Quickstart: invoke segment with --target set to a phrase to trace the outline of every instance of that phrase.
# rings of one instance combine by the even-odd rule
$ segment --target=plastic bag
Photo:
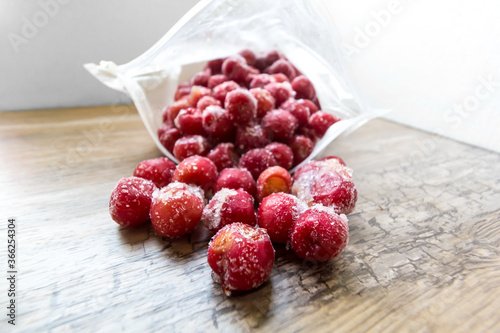
[[[146,52],[129,63],[118,66],[111,62],[101,61],[99,65],[86,63],[85,68],[107,86],[125,92],[132,98],[145,125],[159,149],[173,161],[178,162],[160,143],[157,136],[157,130],[162,126],[162,111],[174,102],[174,95],[179,82],[184,82],[202,69],[207,61],[235,54],[244,49],[249,49],[255,52],[277,50],[284,55],[305,75],[310,79],[314,86],[323,111],[334,114],[342,119],[331,126],[323,138],[317,142],[313,152],[301,165],[313,158],[337,137],[341,134],[350,132],[377,115],[374,111],[370,110],[357,93],[350,73],[346,64],[347,60],[341,48],[341,43],[332,20],[325,16],[328,11],[320,0],[302,0],[298,1],[278,0],[271,1],[263,0],[203,0],[190,10],[168,33]]]

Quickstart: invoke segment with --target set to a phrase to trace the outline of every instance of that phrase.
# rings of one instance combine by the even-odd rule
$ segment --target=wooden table
[[[355,212],[349,216],[350,244],[340,257],[322,264],[302,262],[283,247],[276,246],[276,263],[270,279],[256,291],[228,298],[211,279],[206,257],[209,236],[201,227],[188,237],[176,240],[161,239],[147,226],[136,229],[122,229],[110,219],[107,207],[110,193],[119,178],[131,175],[139,161],[160,156],[133,107],[115,106],[78,109],[0,113],[1,240],[6,243],[7,218],[15,218],[17,225],[17,330],[27,332],[60,331],[113,332],[121,331],[206,332],[292,331],[357,332],[463,332],[500,331],[500,155],[432,135],[383,120],[375,120],[348,136],[335,141],[326,152],[341,155],[352,168],[360,196]],[[4,313],[7,302],[7,282],[2,278],[0,294]],[[6,246],[4,242],[0,267],[7,272]],[[8,331],[7,316],[1,315],[0,332]]]

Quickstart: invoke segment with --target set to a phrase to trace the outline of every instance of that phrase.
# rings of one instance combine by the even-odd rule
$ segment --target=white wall
[[[355,76],[362,91],[373,107],[394,110],[387,116],[394,120],[494,150],[500,151],[500,135],[496,133],[500,125],[500,9],[500,1],[496,0],[412,0],[360,0],[342,1],[324,0],[329,6],[340,31],[343,42],[351,56]],[[127,62],[151,47],[197,0],[0,0],[0,110],[13,110],[111,104],[128,101],[123,95],[103,86],[83,69],[82,63],[111,60],[118,64]],[[31,22],[42,17],[44,3],[61,3],[56,13],[24,43],[14,47],[9,38],[13,33],[23,36],[24,18]],[[432,142],[421,143],[426,149],[432,146]]]
[[[85,63],[111,59],[118,64],[128,62],[142,53],[156,42],[181,16],[195,4],[198,0],[24,0],[0,0],[0,110],[21,110],[111,104],[115,104],[129,100],[124,95],[105,87],[94,78],[81,66]],[[28,30],[29,22],[38,30]]]

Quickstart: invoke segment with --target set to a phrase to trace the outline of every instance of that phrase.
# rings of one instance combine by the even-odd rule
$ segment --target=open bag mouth
[[[333,124],[321,139],[317,141],[311,154],[291,171],[293,171],[319,154],[339,135],[349,133],[380,114],[370,109],[358,93],[333,20],[326,16],[328,12],[319,0],[308,1],[304,0],[291,2],[282,0],[275,1],[271,4],[263,0],[248,2],[241,0],[203,0],[196,5],[167,32],[165,36],[146,52],[127,64],[118,66],[111,62],[102,61],[98,64],[86,64],[85,68],[103,83],[130,96],[153,140],[165,156],[177,163],[180,162],[159,141],[157,132],[163,124],[162,117],[163,110],[174,102],[174,98],[178,85],[202,69],[207,62],[214,59],[225,58],[246,49],[256,52],[275,50],[282,54],[302,73],[313,83],[322,111],[333,114],[342,120]]]

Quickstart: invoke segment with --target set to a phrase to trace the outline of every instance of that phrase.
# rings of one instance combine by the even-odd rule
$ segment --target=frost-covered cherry
[[[288,146],[282,143],[274,142],[264,147],[264,148],[272,153],[279,166],[280,166],[288,170],[293,166],[293,161],[294,157],[292,149]]]
[[[206,70],[196,73],[192,80],[192,84],[195,86],[200,86],[207,87],[208,83],[208,81],[211,75],[211,71],[210,70]]]
[[[299,215],[303,210],[308,209],[306,205],[296,197],[292,195],[284,193],[273,193],[263,199],[259,206],[258,213],[258,223],[259,227],[265,228],[273,242],[285,244],[289,243],[291,230]]]
[[[177,101],[172,105],[166,108],[163,113],[163,122],[169,122],[173,123],[175,119],[181,110],[184,109],[188,108],[190,106],[188,101],[186,99],[182,99]]]
[[[357,199],[357,190],[352,180],[352,170],[345,166],[335,159],[329,159],[322,161],[311,161],[300,168],[294,175],[294,180],[292,186],[292,193],[309,205],[316,203],[333,208],[337,214],[349,214],[354,210]]]
[[[324,161],[328,160],[333,159],[337,160],[341,165],[346,166],[346,164],[343,159],[337,156],[331,155],[324,157],[319,160],[320,161]]]
[[[141,225],[149,220],[149,210],[151,203],[153,192],[158,189],[155,184],[149,180],[137,177],[129,177],[120,179],[111,194],[109,205],[109,211],[112,219],[121,226],[126,227],[135,227]]]
[[[265,149],[261,148],[257,148],[249,151],[242,155],[239,162],[239,167],[247,169],[251,173],[253,178],[256,180],[263,171],[272,166],[276,166],[277,162],[272,153]]]
[[[213,271],[212,275],[213,281],[220,284],[228,297],[234,291],[244,291],[253,289],[263,284],[271,272],[274,264],[275,256],[275,252],[268,234],[265,229],[257,228],[241,223],[232,223],[219,230],[209,243],[208,255],[207,260]]]
[[[254,65],[256,60],[256,56],[254,52],[248,49],[246,49],[239,52],[239,55],[245,58],[246,62],[248,65],[253,66]]]
[[[225,82],[229,81],[229,79],[225,76],[221,74],[216,74],[218,75],[212,75],[209,79],[207,85],[208,88],[212,89],[217,86]]]
[[[309,119],[310,115],[310,111],[308,107],[303,104],[300,103],[296,100],[292,98],[284,102],[280,107],[280,108],[289,112],[297,119],[299,127],[307,126],[308,124]]]
[[[198,102],[196,106],[196,108],[202,111],[203,111],[209,106],[213,105],[217,106],[221,106],[221,102],[213,97],[211,96],[203,96]]]
[[[213,105],[208,107],[203,111],[202,116],[202,124],[205,131],[207,133],[214,139],[218,141],[231,141],[234,139],[236,128],[231,120],[228,111],[218,106]]]
[[[311,100],[305,99],[297,99],[297,103],[298,103],[307,107],[308,109],[309,107],[310,115],[318,111],[318,108],[315,103],[314,104]]]
[[[290,82],[289,78],[284,74],[282,73],[275,73],[270,75],[274,78],[275,82],[281,83],[286,82]]]
[[[256,58],[256,60],[254,66],[262,72],[263,71],[268,67],[270,66],[276,61],[281,58],[279,53],[275,50],[274,50],[264,54],[259,54]]]
[[[232,91],[240,88],[240,87],[236,82],[232,81],[226,81],[214,87],[212,91],[212,96],[218,100],[222,103],[224,103],[227,94]]]
[[[239,156],[235,148],[233,143],[220,143],[208,153],[206,157],[210,159],[216,166],[219,172],[227,168],[232,168],[238,166]]]
[[[261,126],[269,133],[272,140],[280,142],[288,142],[292,137],[294,133],[298,126],[298,121],[292,114],[287,111],[279,109],[277,109],[267,113],[264,117],[261,122]]]
[[[150,180],[159,188],[163,187],[167,185],[171,182],[172,176],[176,168],[175,164],[167,158],[163,157],[152,159],[143,161],[137,165],[135,169],[133,174],[134,176]]]
[[[309,121],[309,127],[315,131],[316,136],[320,138],[324,136],[329,127],[340,120],[340,119],[333,115],[322,111],[319,111],[310,116]]]
[[[185,136],[178,139],[175,143],[173,149],[173,153],[176,158],[181,161],[191,156],[197,155],[204,156],[209,152],[210,146],[207,140],[203,137],[199,135],[194,135],[190,136]]]
[[[315,98],[316,97],[316,93],[313,85],[309,79],[305,76],[301,75],[294,78],[291,83],[292,88],[296,93],[296,98],[299,99],[307,99],[311,100]]]
[[[295,96],[295,92],[293,91],[289,82],[282,82],[280,83],[276,82],[274,83],[270,83],[265,86],[264,89],[268,90],[274,98],[275,100],[276,107],[279,107],[282,103]]]
[[[221,71],[222,65],[225,59],[223,58],[219,58],[221,59],[216,59],[208,61],[204,69],[206,70],[208,69],[212,75],[221,74]]]
[[[159,137],[159,140],[162,145],[171,153],[173,153],[174,146],[177,140],[182,137],[180,130],[172,126],[167,127],[169,128],[164,128],[161,133]]]
[[[254,96],[257,102],[257,118],[261,119],[262,118],[270,111],[274,109],[275,109],[275,100],[273,96],[267,90],[260,88],[252,88],[254,89],[250,89],[250,93]]]
[[[154,192],[151,204],[150,215],[152,224],[154,229],[157,234],[164,237],[175,238],[180,237],[191,232],[201,220],[204,204],[204,200],[203,193],[200,188],[182,183],[174,182]]]
[[[290,175],[287,170],[279,166],[274,166],[268,168],[261,173],[258,178],[257,183],[257,198],[260,203],[263,199],[271,194],[280,192],[287,193],[291,193],[292,180]]]
[[[281,73],[287,76],[288,79],[292,80],[296,77],[296,73],[294,68],[288,60],[284,59],[279,59],[266,69],[265,72],[269,74],[274,74]]]
[[[248,193],[240,189],[236,190],[232,189],[224,188],[217,192],[216,192],[208,204],[204,207],[202,218],[203,225],[209,230],[213,232],[216,232],[225,226],[232,223],[239,222],[252,226],[256,226],[256,215],[254,209],[254,198]]]
[[[190,107],[185,109],[181,109],[174,121],[175,126],[180,129],[181,132],[186,135],[204,135],[205,133],[202,122],[202,111],[196,108]]]
[[[234,55],[225,59],[222,65],[222,73],[230,79],[236,82],[241,83],[245,82],[247,75],[254,71],[246,64],[246,59],[239,55]]]
[[[184,83],[179,84],[177,89],[174,95],[174,101],[178,101],[179,100],[184,96],[186,96],[190,94],[192,85],[188,82]]]
[[[237,89],[229,92],[226,96],[224,105],[229,114],[230,118],[235,125],[242,126],[246,125],[250,123],[256,118],[257,108],[257,101],[249,91],[244,89]]]
[[[251,89],[256,88],[262,88],[266,86],[266,85],[270,83],[276,82],[276,81],[273,76],[263,73],[261,74],[253,75],[249,85]]]
[[[291,138],[289,145],[293,152],[294,159],[293,166],[296,166],[302,162],[311,154],[314,149],[314,142],[305,136],[300,135],[296,135]]]
[[[314,130],[313,130],[308,126],[304,126],[299,128],[298,128],[295,133],[296,135],[300,135],[308,138],[311,142],[316,143],[316,142],[318,139]]]
[[[218,174],[217,168],[211,160],[205,157],[199,156],[192,156],[183,160],[177,167],[171,180],[188,184],[193,184],[200,187],[203,191],[207,192],[211,190],[217,178]]]
[[[219,191],[224,188],[232,189],[236,190],[241,189],[245,191],[251,195],[255,197],[256,193],[256,183],[251,174],[247,169],[233,168],[226,168],[221,171],[215,183],[214,188],[214,193]]]
[[[315,262],[323,262],[338,256],[343,251],[347,244],[348,240],[348,222],[345,215],[338,215],[331,209],[319,205],[315,205],[301,213],[297,220],[293,226],[291,234],[290,243],[292,249],[300,258]]]
[[[191,89],[190,96],[189,94],[188,101],[190,105],[190,106],[195,107],[200,99],[205,96],[210,96],[211,94],[211,89],[201,86],[193,86]]]
[[[248,125],[250,126],[238,127],[236,134],[236,138],[235,143],[237,149],[240,153],[244,153],[249,150],[257,148],[261,148],[265,146],[271,142],[269,136],[265,130],[259,125]]]

